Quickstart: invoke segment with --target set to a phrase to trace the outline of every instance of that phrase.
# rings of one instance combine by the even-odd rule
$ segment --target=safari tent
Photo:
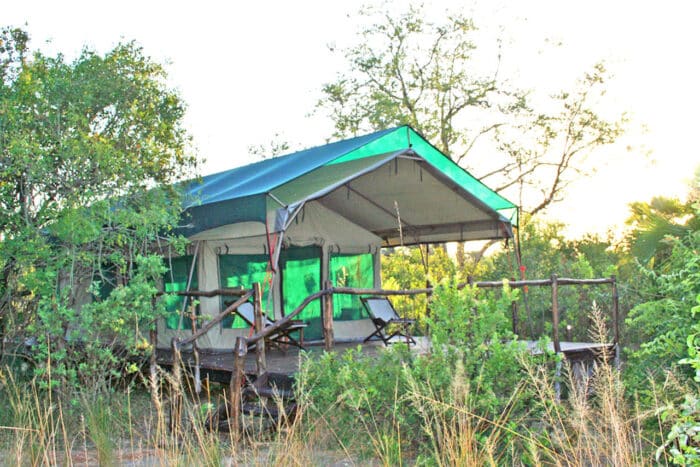
[[[207,176],[185,184],[185,211],[179,232],[191,241],[186,255],[169,258],[170,271],[163,280],[165,292],[230,288],[250,288],[255,282],[264,284],[263,306],[269,317],[280,318],[292,310],[328,280],[338,286],[369,288],[380,286],[380,252],[383,247],[512,237],[512,227],[517,224],[517,208],[457,165],[409,126],[402,126],[269,159]],[[333,324],[337,341],[361,340],[374,330],[357,296],[334,295],[333,300]],[[188,305],[185,298],[175,298],[168,304],[171,314],[158,323],[158,347],[169,347],[172,338],[190,334],[191,322],[181,314]],[[249,327],[239,318],[228,318],[197,341],[201,349],[231,349],[236,336],[249,334]],[[308,323],[306,341],[321,339],[321,299],[305,309],[299,317]],[[225,308],[226,297],[201,297],[197,305],[199,314],[215,316]]]

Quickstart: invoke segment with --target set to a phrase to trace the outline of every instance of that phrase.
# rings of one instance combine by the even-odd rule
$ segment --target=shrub
[[[437,426],[426,426],[430,417],[423,402],[427,396],[447,407],[468,405],[478,419],[497,419],[502,412],[509,414],[521,406],[519,390],[520,370],[517,356],[526,353],[524,347],[517,344],[509,328],[506,312],[517,295],[506,288],[499,296],[469,287],[458,290],[453,279],[437,286],[432,298],[431,315],[425,319],[432,339],[432,351],[424,356],[411,353],[404,344],[395,344],[374,358],[363,356],[359,348],[341,354],[329,353],[317,360],[309,359],[303,362],[300,378],[305,391],[300,396],[306,409],[304,414],[312,424],[321,420],[332,437],[328,441],[369,454],[373,453],[389,464],[400,453],[433,459]],[[489,437],[490,424],[478,424],[477,445],[482,438],[506,443],[507,436]],[[458,412],[451,408],[444,415],[452,423],[460,424]]]

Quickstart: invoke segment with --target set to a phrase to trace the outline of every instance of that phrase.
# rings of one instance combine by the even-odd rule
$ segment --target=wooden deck
[[[295,347],[290,347],[284,351],[279,349],[267,349],[266,353],[267,361],[267,370],[274,373],[293,374],[298,372],[301,360],[305,358],[319,358],[324,352],[324,346],[320,345],[307,345],[307,351],[301,352]],[[200,367],[203,379],[208,376],[211,381],[228,383],[233,369],[233,351],[214,351],[200,350]],[[614,349],[614,344],[606,344],[582,342],[569,342],[563,341],[560,343],[562,352],[568,360],[577,362],[582,361],[593,361],[605,350],[612,356]],[[375,356],[386,348],[382,342],[377,341],[366,343],[355,342],[349,343],[336,343],[334,351],[342,354],[348,350],[360,348],[363,355],[370,356]],[[156,358],[159,365],[168,367],[172,365],[173,358],[171,349],[158,349]],[[430,348],[429,338],[417,336],[416,345],[411,347],[412,351],[418,354],[427,353]],[[254,350],[246,355],[245,366],[245,373],[250,374],[256,374],[256,355]],[[183,350],[181,354],[186,367],[194,365],[194,358],[191,350]],[[534,341],[524,341],[532,353],[536,355],[542,352]],[[551,341],[548,350],[554,350]]]

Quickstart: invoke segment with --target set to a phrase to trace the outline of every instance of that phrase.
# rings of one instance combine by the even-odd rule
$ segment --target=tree
[[[471,168],[478,177],[520,202],[522,209],[534,215],[561,198],[563,190],[578,176],[584,174],[583,160],[594,148],[614,142],[623,130],[624,118],[608,121],[596,113],[592,105],[603,93],[607,74],[602,64],[595,65],[572,92],[560,92],[547,103],[548,113],[532,109],[526,92],[516,88],[499,76],[500,50],[490,73],[481,73],[474,58],[477,46],[473,38],[476,28],[472,20],[459,14],[450,15],[443,24],[425,21],[422,7],[411,6],[406,13],[398,14],[394,11],[366,9],[359,12],[372,23],[358,34],[358,44],[344,50],[349,71],[340,74],[336,80],[325,85],[318,107],[327,111],[335,124],[336,136],[345,136],[402,124],[410,124],[456,162]],[[491,143],[472,153],[476,143],[489,138]]]
[[[628,374],[635,384],[642,384],[649,374],[664,377],[666,371],[673,368],[682,369],[690,377],[691,369],[676,364],[687,354],[688,336],[697,330],[697,318],[696,299],[700,294],[700,206],[697,202],[700,191],[700,172],[696,172],[696,176],[690,187],[686,201],[660,197],[653,198],[650,203],[636,202],[631,204],[632,215],[628,221],[632,228],[627,240],[628,251],[636,260],[637,265],[635,287],[640,297],[626,320],[630,338],[638,347],[631,350]]]
[[[382,267],[383,287],[389,289],[417,289],[435,285],[443,280],[457,275],[455,264],[447,254],[445,249],[419,245],[411,247],[396,247],[388,254],[382,255]],[[428,305],[427,297],[423,295],[403,297],[399,296],[392,298],[393,303],[402,316],[409,316],[417,319],[422,317]]]
[[[628,339],[637,344],[631,349],[628,366],[628,377],[635,387],[645,387],[649,375],[663,380],[668,370],[675,368],[689,379],[695,374],[692,369],[677,363],[686,356],[688,348],[688,336],[693,334],[697,328],[698,320],[696,306],[700,288],[700,230],[694,230],[681,237],[668,239],[670,249],[662,267],[642,266],[638,273],[643,281],[644,286],[639,303],[631,310],[626,321],[628,328]]]
[[[152,310],[149,297],[154,294],[153,279],[160,274],[156,259],[147,259],[153,244],[177,222],[180,206],[172,182],[189,175],[196,165],[194,156],[187,150],[188,138],[182,125],[184,106],[177,94],[164,85],[165,70],[146,56],[135,43],[120,44],[104,55],[86,49],[71,63],[61,55],[51,57],[28,49],[29,36],[24,30],[7,28],[0,30],[0,316],[3,332],[21,335],[28,328],[40,340],[39,350],[55,352],[53,359],[58,362],[72,351],[88,355],[89,338],[116,334],[135,335],[134,329]],[[100,283],[104,298],[116,300],[109,315],[95,304],[86,304],[85,291],[94,280]],[[65,364],[60,370],[66,378],[81,369]],[[127,286],[128,279],[138,276],[137,283]]]
[[[248,155],[260,159],[273,158],[288,153],[290,150],[290,145],[279,133],[275,133],[274,137],[266,144],[248,145]]]
[[[659,196],[652,198],[650,202],[637,201],[630,204],[631,214],[626,223],[631,227],[627,240],[631,253],[643,263],[648,264],[652,267],[656,264],[663,264],[670,255],[674,243],[668,239],[678,238],[682,239],[687,238],[691,232],[700,230],[700,216],[697,216],[697,204],[700,200],[700,167],[699,167],[691,184],[687,198],[684,202],[679,199]]]

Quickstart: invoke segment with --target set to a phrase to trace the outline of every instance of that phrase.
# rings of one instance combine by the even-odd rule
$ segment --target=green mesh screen
[[[273,304],[268,302],[269,283],[267,280],[267,273],[269,257],[265,254],[244,254],[240,255],[218,255],[220,286],[223,288],[239,288],[250,289],[256,282],[261,284],[263,288],[263,309],[268,311],[268,316],[272,316]],[[221,324],[223,328],[246,328],[250,326],[239,316],[235,314],[232,316],[230,315],[223,319]],[[221,310],[226,308],[224,301],[229,301],[235,299],[232,297],[222,297]]]
[[[317,247],[299,247],[283,250],[280,255],[283,309],[285,315],[291,313],[305,299],[310,295],[319,291],[321,287],[321,249]],[[312,340],[322,338],[321,309],[321,300],[315,300],[304,309],[297,318],[303,320],[308,323],[308,327],[304,330],[305,338]]]
[[[164,290],[167,293],[179,292],[186,291],[189,274],[193,259],[193,256],[189,255],[170,259],[165,259],[165,265],[170,269],[165,274],[163,278]],[[166,320],[167,329],[192,329],[192,322],[190,317],[184,316],[181,318],[183,303],[186,297],[172,295],[163,297],[167,311]],[[197,269],[195,265],[190,290],[197,290],[198,286],[197,279]]]
[[[348,255],[343,254],[330,257],[330,280],[334,285],[339,287],[372,288],[374,285],[374,263],[372,254]],[[343,321],[355,320],[367,318],[359,295],[351,295],[333,294],[333,302],[334,320]]]

